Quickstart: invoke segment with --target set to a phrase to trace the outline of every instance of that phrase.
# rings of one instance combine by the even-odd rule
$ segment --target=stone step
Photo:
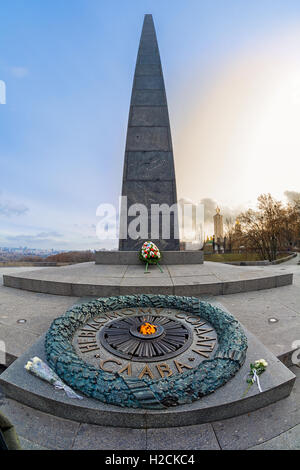
[[[203,264],[187,264],[164,266],[161,273],[157,266],[149,267],[148,273],[144,275],[144,266],[124,265],[97,265],[93,263],[84,263],[56,268],[46,268],[42,270],[3,275],[4,286],[18,289],[47,294],[81,297],[90,296],[101,297],[134,294],[156,294],[194,296],[213,295],[225,295],[280,287],[292,284],[293,280],[293,273],[281,271],[273,267],[255,268],[225,265],[221,263],[207,262]]]

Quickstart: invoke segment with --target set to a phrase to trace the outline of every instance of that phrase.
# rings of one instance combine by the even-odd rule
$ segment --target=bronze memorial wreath
[[[74,389],[89,397],[97,399],[108,404],[126,407],[150,409],[161,409],[176,405],[190,403],[214,391],[223,385],[236,374],[245,361],[247,348],[247,338],[239,322],[230,314],[217,307],[193,297],[187,297],[168,295],[129,295],[116,297],[102,298],[80,305],[75,305],[62,316],[54,320],[46,335],[45,344],[46,355],[50,366],[54,369],[61,379]],[[145,378],[125,377],[117,373],[107,372],[85,362],[78,356],[72,344],[72,340],[76,331],[90,319],[95,318],[104,312],[133,307],[173,308],[191,313],[210,323],[217,333],[218,339],[218,346],[213,358],[204,360],[195,368],[182,373],[158,379]]]

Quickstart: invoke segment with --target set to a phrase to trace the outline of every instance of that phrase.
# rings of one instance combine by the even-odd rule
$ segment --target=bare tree
[[[226,239],[227,251],[231,252],[232,250],[233,240],[235,229],[235,223],[232,217],[231,216],[225,218],[225,233]]]
[[[299,230],[299,208],[297,203],[294,204],[290,203],[286,206],[283,206],[282,202],[276,200],[269,194],[264,194],[258,197],[258,210],[249,209],[241,214],[239,218],[241,225],[243,244],[248,248],[258,251],[262,258],[271,261],[275,260],[279,249],[285,249],[293,243]]]

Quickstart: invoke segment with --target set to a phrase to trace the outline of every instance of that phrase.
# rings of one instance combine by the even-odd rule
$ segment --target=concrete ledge
[[[114,265],[140,265],[141,263],[138,257],[138,253],[135,251],[99,251],[95,253],[96,257],[95,264]],[[161,265],[195,264],[202,264],[204,259],[203,255],[203,251],[162,251],[162,258]]]
[[[149,274],[144,274],[144,267],[141,263],[139,267],[131,265],[96,265],[92,263],[82,263],[78,265],[25,272],[13,275],[3,275],[4,286],[40,293],[56,295],[80,297],[106,297],[115,295],[138,294],[157,294],[194,296],[199,297],[203,295],[222,295],[261,290],[280,287],[292,284],[293,280],[293,273],[283,273],[273,269],[265,272],[249,271],[250,268],[223,266],[219,268],[218,263],[208,263],[196,265],[176,265],[163,268],[164,273],[160,272],[157,266],[151,266]]]
[[[10,267],[8,268],[17,267],[52,267],[63,266],[71,264],[72,263],[67,263],[47,262],[21,262],[15,261],[17,262],[10,261],[6,261],[8,262],[0,262],[0,267]]]
[[[158,428],[194,425],[229,418],[253,411],[268,405],[288,396],[291,392],[295,379],[294,374],[287,368],[249,332],[245,329],[248,339],[248,347],[247,358],[244,365],[236,375],[225,385],[211,394],[189,405],[180,406],[161,411],[128,409],[104,404],[97,400],[86,398],[82,400],[69,399],[63,391],[56,390],[49,384],[33,376],[24,369],[24,365],[32,356],[37,356],[45,360],[44,345],[44,335],[27,352],[13,363],[0,377],[0,385],[6,396],[31,407],[58,417],[69,419],[83,423],[117,427],[140,428]],[[241,397],[247,386],[246,380],[250,362],[262,357],[267,360],[269,366],[261,378],[262,393],[259,392],[256,386],[252,386],[246,397]]]

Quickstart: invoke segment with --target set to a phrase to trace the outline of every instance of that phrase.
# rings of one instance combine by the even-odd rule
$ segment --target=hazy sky
[[[270,192],[277,198],[284,199],[284,190],[300,191],[300,0],[158,0],[42,0],[2,0],[0,7],[1,20],[0,41],[0,79],[6,82],[7,104],[0,107],[0,246],[25,246],[70,249],[103,247],[95,235],[96,209],[100,203],[116,203],[120,194],[129,104],[137,51],[144,13],[152,13],[156,27],[166,86],[173,140],[178,196],[198,201],[212,199],[227,210],[255,204],[256,197],[263,192]]]

